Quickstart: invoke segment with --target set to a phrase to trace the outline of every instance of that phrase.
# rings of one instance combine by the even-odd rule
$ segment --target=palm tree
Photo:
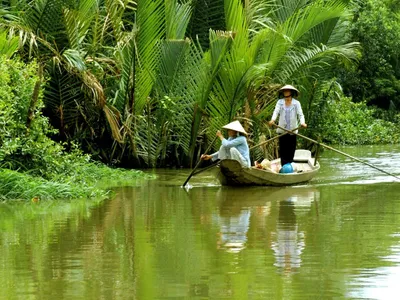
[[[274,104],[276,88],[282,83],[294,83],[301,89],[304,103],[311,103],[319,82],[323,82],[330,75],[329,71],[339,60],[351,62],[357,58],[357,44],[342,44],[346,17],[346,1],[264,0],[140,0],[136,1],[88,0],[17,0],[2,17],[1,24],[9,33],[19,37],[23,46],[19,52],[28,59],[36,57],[48,80],[45,89],[45,101],[48,114],[65,139],[85,142],[86,148],[106,161],[120,161],[130,166],[160,166],[172,161],[172,165],[190,165],[222,125],[237,117],[242,119],[255,142]],[[199,15],[205,9],[209,10],[203,21]]]
[[[309,83],[323,81],[339,59],[349,62],[356,61],[358,52],[358,45],[354,43],[344,45],[338,38],[343,32],[344,20],[347,14],[345,1],[334,0],[326,1],[290,1],[291,7],[281,6],[285,1],[276,1],[267,3],[263,1],[245,1],[245,5],[239,0],[226,0],[225,5],[225,17],[228,30],[233,32],[235,37],[231,49],[225,57],[212,90],[207,110],[211,116],[209,124],[212,132],[234,118],[242,118],[248,128],[253,124],[250,132],[260,132],[259,127],[271,113],[276,98],[276,88],[286,83],[296,84],[305,95],[302,100],[305,104],[311,100],[305,89]],[[260,89],[268,97],[259,97]],[[262,16],[256,13],[261,10]],[[259,136],[250,136],[255,139]]]

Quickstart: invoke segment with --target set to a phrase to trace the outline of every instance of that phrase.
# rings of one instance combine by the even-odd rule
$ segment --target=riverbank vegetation
[[[132,170],[112,169],[102,164],[92,161],[89,156],[82,153],[76,146],[58,143],[47,137],[55,132],[51,130],[47,118],[42,115],[41,110],[43,106],[41,89],[35,93],[35,88],[39,79],[37,75],[37,63],[33,62],[28,64],[16,59],[11,60],[2,55],[0,63],[0,139],[2,143],[0,150],[0,200],[14,199],[31,199],[35,202],[46,199],[91,198],[103,198],[108,195],[110,186],[130,183],[142,177],[148,177],[141,172]]]
[[[19,0],[4,4],[0,19],[0,52],[6,61],[26,66],[29,76],[21,76],[31,83],[20,82],[3,94],[5,101],[15,102],[12,123],[5,131],[16,132],[14,136],[4,135],[2,142],[3,167],[49,180],[69,175],[70,170],[79,170],[56,159],[70,155],[83,166],[89,160],[83,153],[102,163],[128,168],[191,166],[213,139],[217,129],[235,118],[240,120],[248,132],[250,145],[258,143],[261,136],[273,133],[266,125],[276,101],[277,91],[282,84],[294,84],[300,91],[302,104],[309,128],[303,133],[327,143],[352,144],[399,143],[398,92],[398,40],[399,17],[392,11],[397,2],[387,0],[378,5],[372,1],[322,0],[307,1],[261,0],[125,0],[121,1]],[[25,100],[11,92],[25,92]],[[9,85],[5,78],[1,78],[3,87]]]

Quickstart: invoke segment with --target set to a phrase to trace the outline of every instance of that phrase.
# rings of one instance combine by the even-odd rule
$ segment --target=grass
[[[103,165],[94,163],[85,163],[87,164],[75,165],[74,171],[67,174],[58,174],[49,180],[36,176],[7,169],[0,169],[0,200],[30,200],[34,201],[41,200],[67,199],[90,198],[105,198],[110,196],[110,187],[121,185],[132,185],[139,180],[144,179],[150,179],[154,177],[137,170],[114,169]]]

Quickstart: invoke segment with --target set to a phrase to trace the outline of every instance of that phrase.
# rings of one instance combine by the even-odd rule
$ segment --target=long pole
[[[183,184],[182,187],[186,187],[185,186],[190,179],[193,175],[195,171],[199,166],[201,163],[201,158],[200,158],[196,165],[193,169],[190,174],[186,180]],[[218,137],[219,136],[215,136],[215,137],[210,144],[206,150],[205,153],[209,153],[208,152],[211,148],[214,143]]]
[[[298,133],[291,132],[291,131],[282,127],[278,125],[275,124],[273,125],[287,132],[288,133],[292,133],[302,138],[312,142],[327,149],[331,150],[338,153],[350,158],[354,160],[369,166],[388,175],[392,176],[398,179],[400,179],[399,177],[395,175],[377,167],[369,163],[363,161],[357,158],[343,152],[332,147],[326,145],[317,141],[307,137]]]
[[[291,133],[293,133],[293,131],[295,131],[299,129],[300,129],[301,126],[298,127],[290,131],[282,133],[283,134],[278,135],[267,140],[251,147],[248,149],[251,150],[257,147],[261,146],[274,140],[279,138],[284,135]]]

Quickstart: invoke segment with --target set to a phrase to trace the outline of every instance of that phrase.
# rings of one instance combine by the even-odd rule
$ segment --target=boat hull
[[[254,167],[248,168],[243,168],[238,161],[229,159],[225,160],[222,160],[219,165],[216,176],[221,185],[236,186],[283,186],[301,184],[310,181],[318,172],[320,168],[319,162],[314,167],[314,160],[310,159],[304,162],[295,162],[300,171],[298,172],[286,174],[271,172],[273,171],[260,169]]]

